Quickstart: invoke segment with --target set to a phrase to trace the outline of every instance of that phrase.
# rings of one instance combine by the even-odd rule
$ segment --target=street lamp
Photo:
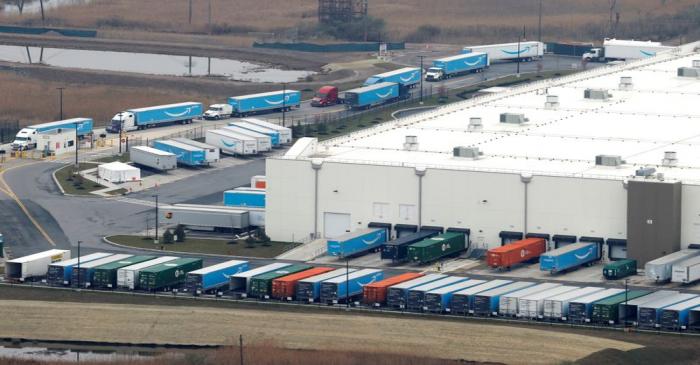
[[[78,155],[79,143],[79,139],[78,130],[80,123],[81,122],[76,122],[74,123],[75,129],[75,143],[74,141],[75,147],[75,164],[76,170],[79,166]]]
[[[152,195],[155,199],[155,236],[154,243],[158,245],[158,235],[159,215],[158,195],[158,194]]]
[[[119,132],[118,140],[119,146],[119,153],[121,156],[122,150],[122,140],[124,124],[123,117],[123,112],[119,112],[117,115],[119,116],[119,121],[120,125]]]
[[[81,284],[80,277],[80,260],[81,252],[80,254],[81,249],[81,245],[82,241],[78,240],[77,242],[78,246],[78,259],[77,266],[78,270],[77,279],[78,283],[77,285],[79,288]]]
[[[420,59],[420,103],[422,106],[423,102],[423,76],[424,64],[424,60],[425,56],[424,55],[420,55],[418,56]]]
[[[283,87],[283,93],[282,97],[283,101],[282,114],[282,126],[285,127],[286,125],[286,93],[287,83],[282,83]]]
[[[59,90],[59,120],[63,120],[63,89],[64,91],[65,87],[58,87],[57,90]]]

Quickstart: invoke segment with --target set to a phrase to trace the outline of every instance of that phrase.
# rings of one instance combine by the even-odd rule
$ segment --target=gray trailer
[[[637,324],[638,316],[638,308],[643,305],[663,298],[678,294],[678,291],[666,290],[661,290],[644,296],[630,300],[626,303],[620,303],[618,312],[619,318],[619,323],[624,324]]]
[[[673,282],[686,284],[691,283],[700,279],[700,256],[696,256],[677,263],[672,266],[672,276],[671,281]]]
[[[35,277],[43,277],[47,275],[50,264],[70,259],[71,255],[70,250],[51,249],[49,250],[11,260],[5,261],[5,279],[23,281]]]
[[[132,163],[162,171],[172,170],[177,168],[177,158],[175,154],[150,147],[146,146],[131,147],[129,155]]]
[[[412,288],[408,291],[408,295],[406,304],[406,309],[414,311],[420,311],[423,309],[424,305],[425,294],[430,291],[450,285],[469,280],[468,278],[456,276],[448,276],[444,278],[421,286]]]
[[[187,145],[198,148],[203,150],[205,154],[205,162],[208,164],[214,163],[220,161],[220,149],[215,146],[185,138],[172,138],[171,140]]]
[[[234,230],[241,230],[249,227],[249,213],[243,210],[222,206],[179,204],[167,206],[160,209],[162,216],[162,221],[168,224],[178,225],[182,225],[194,230],[211,231]]]
[[[500,297],[498,311],[501,316],[517,316],[518,312],[518,306],[520,298],[526,297],[547,290],[560,286],[562,284],[554,283],[541,283],[534,286],[530,287],[514,292],[506,294]]]
[[[464,315],[469,314],[473,314],[473,299],[474,295],[483,292],[512,283],[510,280],[497,279],[472,287],[464,289],[454,293],[450,301],[450,307],[445,310],[454,314],[460,314]]]
[[[391,308],[401,309],[405,309],[407,301],[409,290],[447,277],[447,275],[441,274],[428,274],[428,275],[390,286],[387,291],[387,306]]]
[[[551,320],[562,320],[566,322],[569,311],[569,303],[573,300],[580,298],[605,290],[603,287],[584,287],[576,290],[567,292],[545,299],[543,303],[543,318]]]
[[[287,267],[292,264],[279,262],[270,264],[230,276],[229,281],[229,290],[243,293],[242,295],[245,297],[249,287],[251,279],[256,276]]]
[[[479,293],[474,295],[473,304],[473,314],[477,316],[494,316],[498,315],[501,296],[518,291],[536,285],[534,282],[515,282]]]
[[[610,288],[570,301],[569,306],[569,314],[568,319],[572,322],[590,322],[591,320],[593,305],[597,302],[615,295],[625,292],[625,289]]]
[[[672,276],[672,269],[673,265],[696,256],[700,256],[700,250],[694,249],[684,249],[656,259],[648,262],[645,265],[645,276],[651,280],[658,282],[663,282],[671,280]]]

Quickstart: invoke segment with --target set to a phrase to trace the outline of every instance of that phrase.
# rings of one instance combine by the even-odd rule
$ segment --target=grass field
[[[66,193],[72,195],[88,195],[92,192],[105,188],[104,186],[96,183],[84,178],[74,176],[74,167],[72,164],[61,168],[55,172],[56,179]],[[91,163],[79,163],[79,170],[81,171],[97,167],[97,164]]]
[[[253,245],[249,245],[242,240],[234,241],[232,244],[230,240],[187,238],[184,242],[180,242],[172,244],[163,244],[155,245],[152,239],[148,239],[141,236],[133,236],[120,235],[108,237],[109,241],[119,244],[137,248],[162,249],[167,251],[171,251],[187,253],[203,253],[221,255],[267,258],[272,258],[298,245],[297,243],[271,242],[268,244],[257,243]]]

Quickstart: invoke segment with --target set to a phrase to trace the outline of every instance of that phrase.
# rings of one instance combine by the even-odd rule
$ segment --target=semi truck
[[[311,107],[325,107],[341,103],[341,99],[339,97],[339,92],[338,88],[334,86],[327,85],[321,87],[316,93],[313,98],[311,102]]]
[[[184,102],[180,103],[163,105],[140,108],[130,109],[117,113],[112,119],[110,124],[105,130],[110,133],[118,133],[122,130],[127,131],[141,130],[147,128],[161,126],[174,123],[189,124],[195,119],[201,118],[203,114],[203,107],[201,103],[195,102]]]
[[[186,144],[171,140],[155,140],[153,143],[153,148],[163,151],[171,153],[175,155],[178,163],[188,166],[196,167],[199,166],[207,165],[205,157],[205,150]]]
[[[481,72],[490,66],[488,54],[481,52],[472,52],[470,53],[462,54],[434,60],[431,67],[427,70],[425,77],[425,81],[438,81],[470,73]]]
[[[657,53],[671,49],[673,47],[665,46],[659,42],[626,40],[605,39],[603,43],[603,47],[592,48],[589,52],[582,54],[582,60],[586,61],[601,62],[605,62],[615,60],[630,60],[646,58],[656,56]]]
[[[229,104],[214,104],[209,106],[209,108],[203,113],[203,118],[207,120],[217,120],[231,117],[233,113],[233,107]]]
[[[285,110],[289,111],[293,108],[299,108],[301,103],[301,92],[294,90],[285,90],[283,91],[276,91],[232,97],[228,97],[228,103],[232,108],[232,115],[238,117],[243,117],[252,114],[264,112],[272,112]]]
[[[388,103],[402,99],[408,98],[410,95],[407,88],[398,83],[388,82],[384,82],[349,90],[344,92],[344,102],[349,109],[367,109],[379,105]]]
[[[544,57],[545,44],[537,41],[526,41],[524,42],[520,42],[497,44],[470,46],[464,47],[462,53],[466,54],[478,52],[482,52],[487,54],[490,62],[497,61],[530,61]]]
[[[229,285],[229,280],[230,276],[249,270],[249,265],[248,261],[235,260],[231,260],[225,262],[210,266],[204,268],[189,272],[186,279],[186,290],[197,295]]]
[[[52,249],[45,251],[11,260],[5,261],[5,275],[7,279],[22,281],[30,278],[47,276],[48,268],[50,264],[70,259],[71,255],[69,250]]]
[[[94,123],[91,118],[74,118],[64,120],[32,125],[21,129],[16,135],[14,140],[11,144],[11,148],[14,150],[30,150],[37,147],[37,141],[40,134],[55,132],[62,130],[76,130],[77,126],[77,134],[79,139],[84,137],[92,133]]]
[[[415,87],[420,81],[422,76],[420,68],[412,67],[403,68],[383,73],[371,76],[364,82],[363,86],[369,86],[384,82],[391,82],[399,84],[409,88]]]
[[[329,239],[327,242],[327,253],[329,256],[344,257],[352,256],[367,252],[381,247],[387,239],[387,231],[383,228],[368,228],[342,235],[336,238]]]
[[[214,130],[209,129],[206,133],[205,138],[205,143],[220,148],[221,153],[232,155],[239,155],[243,156],[254,155],[258,153],[257,142],[255,138],[235,132],[236,131],[218,129]]]

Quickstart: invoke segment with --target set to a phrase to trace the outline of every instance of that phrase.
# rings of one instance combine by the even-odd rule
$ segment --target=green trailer
[[[122,268],[143,262],[152,260],[156,258],[155,256],[133,256],[126,259],[99,266],[94,269],[94,277],[91,285],[95,288],[116,288],[117,274],[118,270]]]
[[[185,282],[188,272],[203,268],[203,260],[192,258],[183,258],[146,268],[140,271],[139,276],[139,288],[143,290],[152,291],[174,287]]]
[[[637,272],[637,264],[636,260],[630,259],[624,259],[622,260],[614,261],[609,263],[604,266],[603,271],[603,275],[606,279],[611,280],[620,279],[630,275],[635,275]]]
[[[254,276],[251,280],[247,295],[250,297],[264,298],[267,299],[271,294],[273,280],[292,274],[314,268],[311,266],[298,264],[289,266],[273,271]]]
[[[411,245],[408,248],[408,256],[411,261],[423,264],[435,261],[448,256],[460,253],[466,249],[466,237],[464,233],[458,232],[446,232],[446,233],[427,239]]]
[[[644,290],[631,290],[626,293],[621,293],[594,303],[592,312],[591,321],[600,324],[615,324],[618,322],[619,314],[619,306],[627,301],[644,296],[650,293],[650,291]]]

